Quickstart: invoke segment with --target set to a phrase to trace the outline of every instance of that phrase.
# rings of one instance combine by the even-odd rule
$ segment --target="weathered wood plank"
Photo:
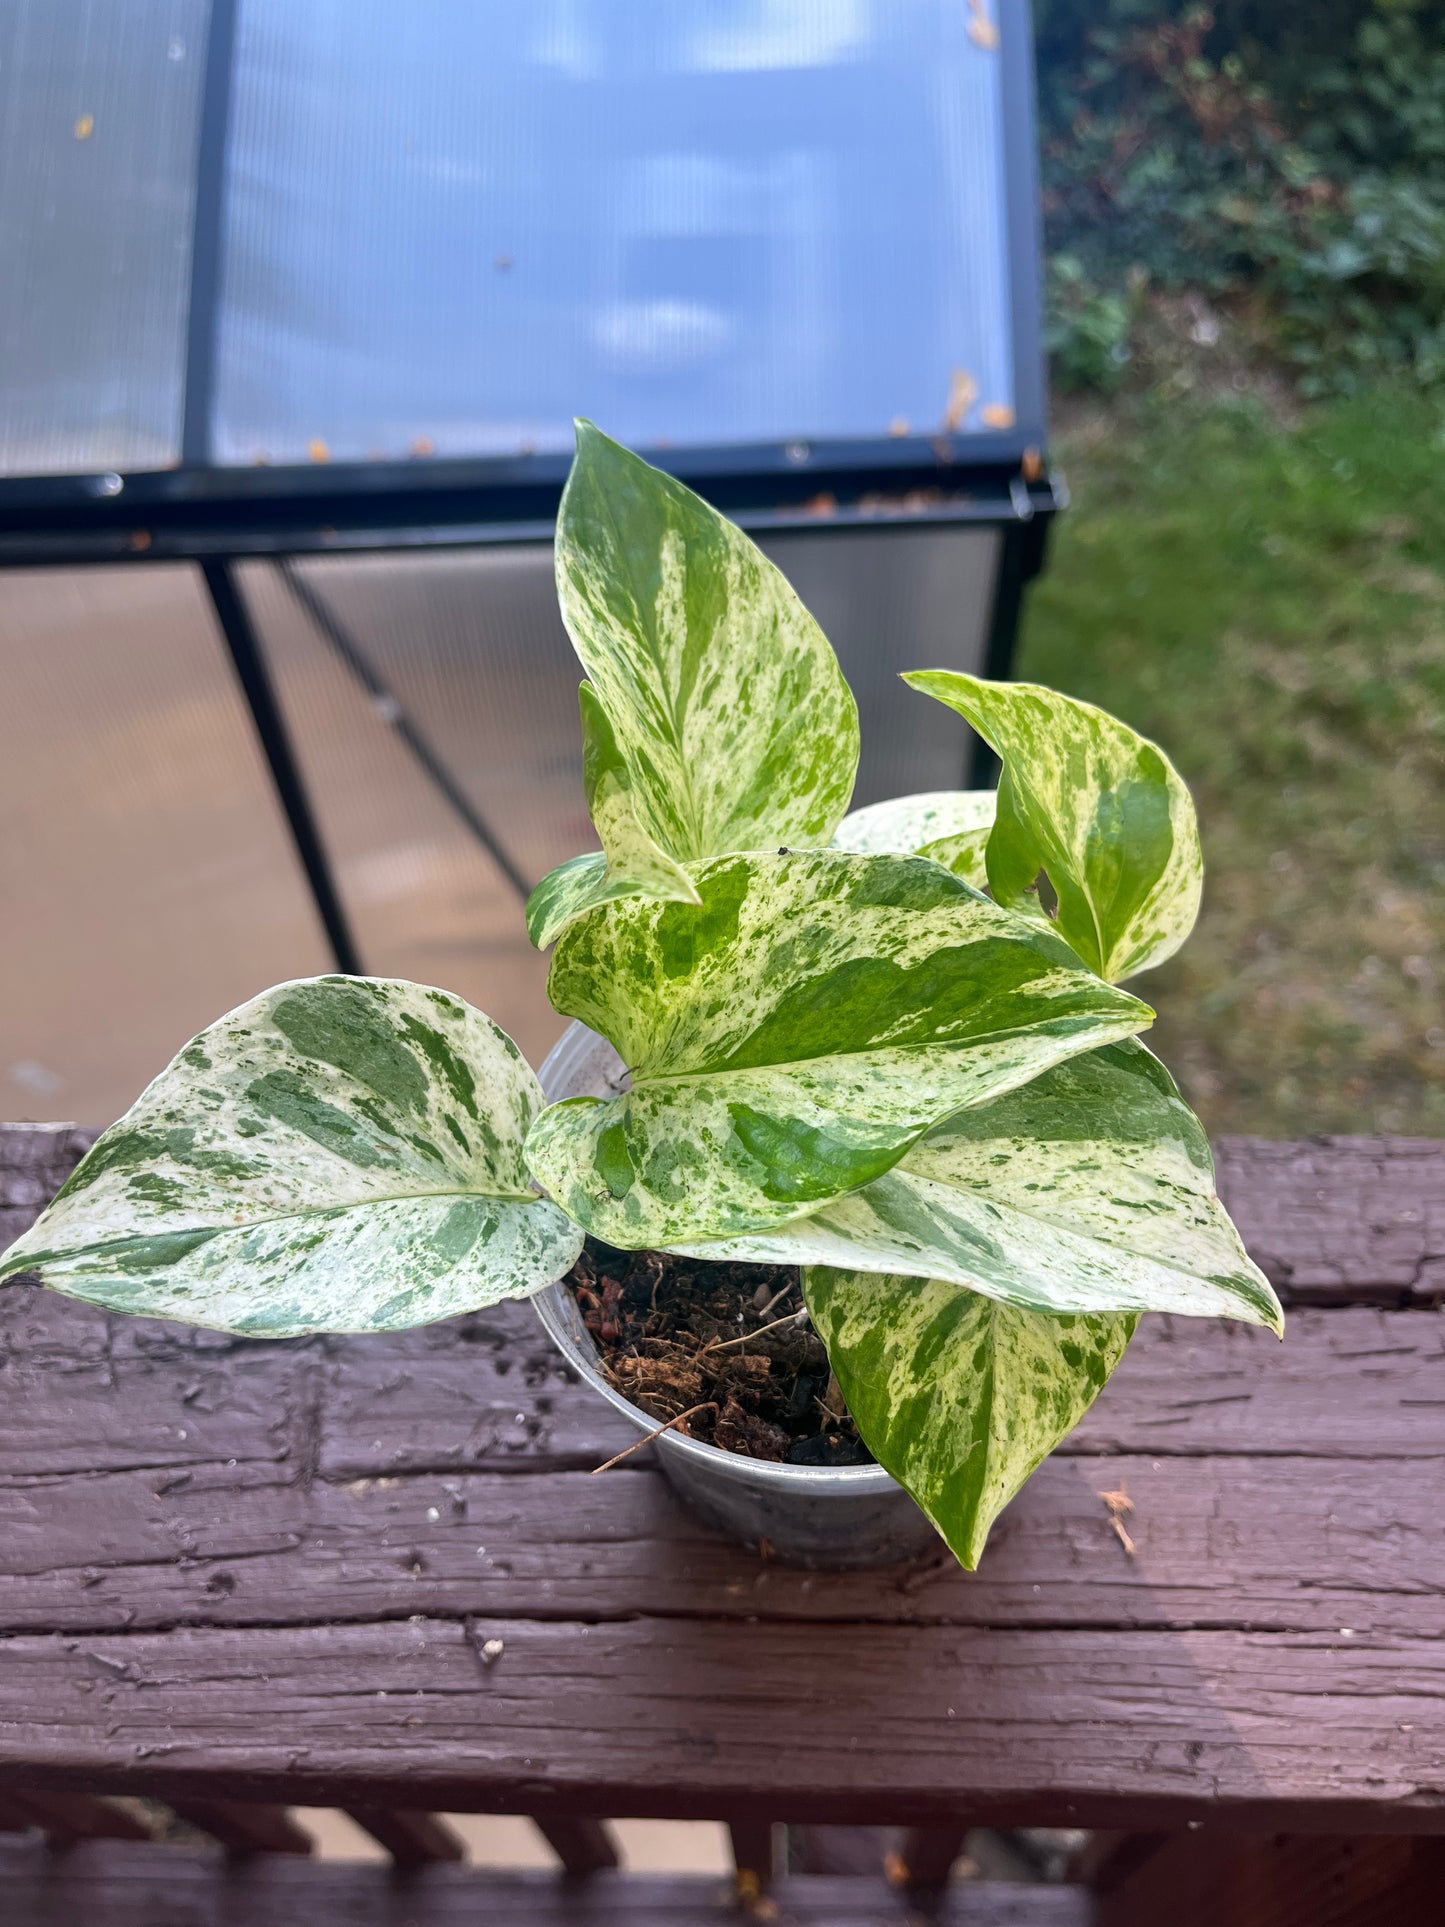
[[[999,1522],[979,1573],[966,1575],[948,1558],[880,1572],[810,1573],[764,1561],[714,1534],[674,1500],[659,1474],[437,1475],[346,1482],[280,1482],[276,1471],[209,1469],[178,1487],[152,1473],[101,1474],[89,1479],[0,1481],[0,1631],[119,1631],[194,1626],[300,1625],[409,1616],[625,1619],[642,1613],[682,1617],[1007,1626],[1236,1627],[1363,1637],[1392,1632],[1445,1637],[1445,1440],[1440,1459],[1384,1462],[1236,1458],[1058,1457],[1044,1465]],[[1115,1535],[1103,1493],[1124,1488],[1131,1498],[1132,1558]]]
[[[528,1304],[503,1305],[471,1318],[386,1337],[253,1344],[144,1320],[119,1319],[29,1287],[0,1288],[0,1467],[8,1474],[86,1473],[127,1467],[179,1472],[205,1465],[287,1465],[295,1476],[347,1480],[423,1471],[589,1469],[636,1437],[587,1386],[570,1380]],[[1435,1313],[1308,1309],[1292,1315],[1284,1345],[1255,1327],[1168,1317],[1148,1317],[1108,1389],[1064,1449],[1075,1453],[1298,1454],[1334,1457],[1433,1457],[1440,1449],[1440,1414],[1445,1411],[1445,1324]],[[1348,1397],[1321,1397],[1321,1374],[1348,1387]]]
[[[647,1618],[604,1624],[491,1619],[463,1627],[422,1618],[357,1626],[6,1639],[0,1664],[0,1787],[68,1785],[207,1798],[259,1797],[291,1804],[393,1802],[441,1810],[483,1810],[932,1824],[967,1815],[979,1824],[1179,1826],[1190,1817],[1284,1830],[1445,1831],[1445,1649],[1440,1641],[1399,1635],[1332,1645],[1322,1637],[1221,1632],[1037,1631],[761,1622],[747,1631],[714,1622]],[[484,1662],[477,1641],[501,1642]]]
[[[115,1927],[236,1927],[239,1922],[264,1922],[266,1927],[317,1927],[317,1923],[346,1922],[348,1927],[475,1927],[480,1920],[524,1927],[698,1927],[699,1922],[735,1927],[740,1919],[727,1884],[704,1877],[600,1875],[576,1884],[546,1874],[498,1874],[466,1867],[434,1866],[400,1880],[373,1867],[274,1859],[221,1868],[214,1857],[163,1847],[80,1847],[58,1860],[29,1842],[0,1840],[0,1907],[7,1927],[72,1927],[79,1920]],[[934,1917],[941,1927],[1088,1927],[1092,1907],[1081,1890],[979,1882],[953,1888]],[[793,1878],[778,1884],[779,1916],[793,1927],[907,1927],[910,1909],[881,1881]]]
[[[1289,1303],[1435,1304],[1445,1300],[1445,1144],[1437,1140],[1337,1136],[1285,1142],[1230,1136],[1216,1146],[1219,1188],[1252,1254]]]

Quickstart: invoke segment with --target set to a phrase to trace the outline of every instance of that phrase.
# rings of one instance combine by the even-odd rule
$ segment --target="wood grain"
[[[1179,1826],[1192,1817],[1296,1830],[1445,1831],[1445,1695],[1439,1641],[1394,1634],[1341,1646],[1318,1636],[1214,1631],[1153,1633],[761,1622],[745,1634],[714,1622],[639,1618],[619,1623],[488,1618],[477,1630],[503,1650],[484,1665],[470,1629],[423,1617],[301,1629],[191,1630],[82,1637],[12,1635],[0,1666],[0,1788],[18,1783],[344,1806],[379,1801],[446,1811],[590,1812],[665,1818],[736,1817],[926,1824],[965,1814],[980,1824]]]
[[[1437,1304],[1445,1300],[1445,1144],[1438,1140],[1333,1136],[1293,1142],[1229,1136],[1215,1145],[1220,1193],[1256,1262],[1265,1270],[1287,1303]]]

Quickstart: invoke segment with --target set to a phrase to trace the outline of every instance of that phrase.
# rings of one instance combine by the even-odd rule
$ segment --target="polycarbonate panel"
[[[916,524],[836,533],[793,531],[760,537],[760,545],[785,573],[832,642],[859,705],[862,743],[854,803],[859,806],[903,794],[959,787],[966,783],[973,735],[953,712],[907,688],[898,678],[904,670],[944,668],[983,674],[1001,539],[996,528]]]
[[[329,968],[329,955],[197,574],[178,565],[118,570],[7,572],[0,597],[0,749],[0,1118],[69,1119],[96,1126],[112,1121],[198,1028],[272,982]]]
[[[526,939],[523,901],[399,735],[394,720],[402,712],[444,764],[529,885],[557,863],[594,844],[582,794],[576,690],[581,673],[557,614],[550,547],[318,559],[293,566],[388,692],[380,702],[289,592],[280,569],[267,562],[242,569],[242,588],[273,668],[350,924],[367,970],[452,988],[487,1011],[537,1064],[563,1027],[545,999],[546,964]]]
[[[1001,62],[990,0],[410,0],[242,0],[228,175],[223,316],[214,425],[215,458],[231,463],[566,450],[579,412],[636,447],[1004,429],[1014,422]]]
[[[179,459],[197,136],[210,0],[7,0],[0,12],[0,473],[14,475],[159,468]]]

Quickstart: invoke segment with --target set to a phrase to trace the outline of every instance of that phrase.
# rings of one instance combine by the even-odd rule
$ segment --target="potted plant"
[[[858,712],[827,641],[779,574],[731,522],[584,422],[559,519],[555,561],[562,611],[587,675],[580,692],[587,802],[602,847],[545,878],[527,908],[533,941],[554,946],[548,995],[574,1026],[545,1069],[551,1103],[510,1038],[453,994],[404,982],[326,977],[276,986],[199,1034],[98,1141],[36,1224],[0,1261],[0,1279],[33,1268],[47,1285],[106,1307],[263,1336],[394,1330],[530,1294],[573,1361],[664,1447],[668,1474],[732,1529],[805,1556],[845,1560],[894,1555],[934,1528],[971,1568],[999,1510],[1097,1397],[1145,1311],[1234,1317],[1281,1329],[1280,1307],[1217,1200],[1205,1133],[1139,1035],[1154,1013],[1120,983],[1174,953],[1194,924],[1203,874],[1193,804],[1163,752],[1103,712],[1044,689],[931,670],[904,680],[967,718],[1002,759],[998,794],[929,794],[848,812],[858,752]]]

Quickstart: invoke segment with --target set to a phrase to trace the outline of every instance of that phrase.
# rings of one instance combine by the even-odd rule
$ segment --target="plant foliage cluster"
[[[997,794],[928,794],[849,811],[859,751],[858,712],[827,640],[778,572],[730,521],[584,422],[559,521],[556,555],[560,604],[580,659],[586,796],[601,846],[545,878],[528,907],[534,941],[555,946],[547,985],[554,1008],[608,1038],[629,1072],[622,1090],[549,1103],[510,1038],[450,993],[408,983],[332,977],[277,986],[196,1037],[93,1148],[39,1221],[0,1261],[0,1277],[35,1267],[50,1286],[117,1310],[175,1317],[255,1336],[398,1329],[547,1288],[576,1262],[586,1233],[613,1246],[801,1266],[806,1303],[863,1437],[971,1566],[999,1509],[1094,1400],[1146,1310],[1228,1316],[1279,1328],[1279,1306],[1217,1200],[1207,1140],[1164,1068],[1136,1039],[1154,1013],[1120,983],[1176,953],[1198,914],[1203,864],[1189,792],[1161,750],[1103,712],[1044,688],[927,670],[905,679],[979,730],[1003,763]]]
[[[1433,0],[1323,0],[1307,8],[1231,0],[1035,0],[1050,294],[1049,340],[1061,382],[1108,391],[1124,379],[1149,291],[1193,290],[1230,309],[1256,345],[1293,371],[1307,396],[1353,391],[1380,374],[1431,384],[1445,382],[1445,11]]]

